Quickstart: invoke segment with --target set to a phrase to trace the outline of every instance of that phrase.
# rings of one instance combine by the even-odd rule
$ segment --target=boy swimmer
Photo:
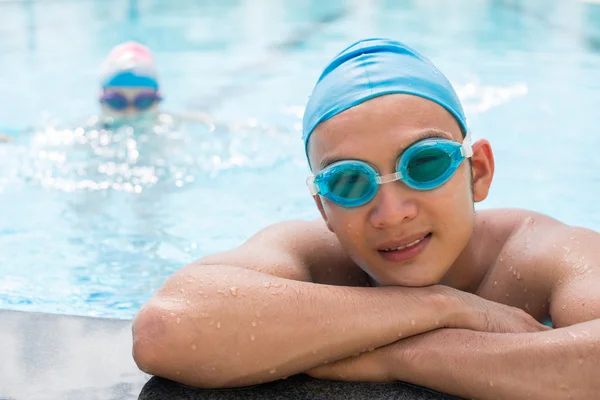
[[[134,357],[141,370],[193,386],[210,388],[252,385],[304,372],[319,378],[377,382],[401,380],[467,398],[489,399],[504,398],[594,398],[600,391],[600,235],[588,229],[568,226],[547,216],[525,210],[499,209],[474,212],[474,204],[486,199],[495,170],[491,144],[483,139],[470,144],[469,128],[460,102],[448,80],[428,59],[401,43],[383,38],[358,41],[337,55],[321,74],[305,110],[303,136],[312,175],[307,182],[323,220],[315,221],[289,221],[268,227],[234,250],[209,256],[177,271],[138,313],[134,321]],[[551,317],[554,330],[539,323]]]

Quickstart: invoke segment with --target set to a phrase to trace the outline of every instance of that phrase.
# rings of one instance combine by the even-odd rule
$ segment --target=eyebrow
[[[418,133],[414,141],[404,148],[402,150],[399,154],[403,152],[409,147],[418,142],[425,139],[434,138],[440,138],[454,140],[451,135],[447,132],[441,130],[433,129],[426,129]],[[329,165],[342,160],[346,160],[349,158],[345,158],[333,156],[331,157],[327,157],[321,160],[319,164],[319,170],[321,170]]]

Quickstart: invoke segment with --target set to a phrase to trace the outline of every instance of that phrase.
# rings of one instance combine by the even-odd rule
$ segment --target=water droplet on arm
[[[231,287],[229,290],[233,297],[237,296],[238,290],[238,288],[236,287]]]
[[[414,320],[415,319],[411,320],[411,325],[415,326],[416,325],[416,321]]]

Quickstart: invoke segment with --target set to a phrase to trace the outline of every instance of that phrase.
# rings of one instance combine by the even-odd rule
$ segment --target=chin
[[[434,285],[439,284],[440,280],[436,277],[417,275],[419,276],[409,276],[402,274],[405,276],[396,276],[382,277],[379,279],[373,278],[373,281],[377,283],[378,286],[391,286],[414,287],[426,287]]]

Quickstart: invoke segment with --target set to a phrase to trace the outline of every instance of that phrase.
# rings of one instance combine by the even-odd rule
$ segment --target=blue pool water
[[[361,36],[388,36],[407,42],[430,57],[449,76],[463,99],[474,136],[490,139],[496,155],[496,175],[490,197],[478,207],[528,207],[571,223],[599,230],[600,163],[596,154],[600,144],[598,117],[600,104],[600,4],[580,1],[423,0],[415,1],[354,0],[325,2],[314,0],[203,0],[35,0],[29,1],[0,1],[0,130],[13,132],[36,126],[34,132],[15,134],[15,142],[0,146],[0,308],[123,318],[129,318],[174,270],[201,256],[236,246],[265,225],[291,218],[315,218],[319,216],[303,183],[307,173],[299,132],[303,106],[322,67],[338,51]],[[199,110],[211,113],[221,125],[213,132],[198,124],[166,127],[148,134],[123,130],[100,139],[93,131],[77,129],[83,119],[96,113],[97,67],[111,46],[128,39],[141,40],[155,51],[166,97],[165,111]]]

